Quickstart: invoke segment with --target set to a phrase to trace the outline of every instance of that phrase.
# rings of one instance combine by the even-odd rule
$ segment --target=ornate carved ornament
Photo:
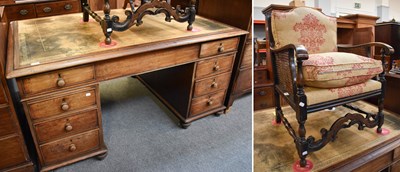
[[[141,5],[135,9],[134,4],[134,0],[125,0],[129,2],[131,9],[125,11],[126,19],[120,22],[120,17],[115,15],[110,18],[110,7],[109,0],[105,0],[104,7],[104,17],[102,18],[97,14],[91,10],[87,1],[88,0],[82,0],[83,18],[84,23],[89,21],[89,15],[95,20],[100,23],[102,29],[105,36],[105,42],[108,46],[112,42],[110,37],[113,31],[124,31],[128,29],[134,25],[139,26],[144,22],[142,20],[145,15],[156,15],[162,13],[166,14],[165,21],[170,22],[172,18],[179,22],[188,22],[187,30],[191,30],[193,29],[192,25],[195,20],[196,9],[195,8],[196,0],[190,0],[190,5],[183,10],[179,5],[175,8],[171,7],[171,5],[165,0],[141,0]],[[153,10],[150,9],[157,9]]]

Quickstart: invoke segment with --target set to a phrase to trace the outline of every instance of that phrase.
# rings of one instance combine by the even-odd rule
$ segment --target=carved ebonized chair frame
[[[143,23],[142,18],[146,15],[156,15],[162,13],[166,14],[165,21],[169,22],[173,19],[179,22],[188,22],[187,30],[192,30],[193,28],[192,24],[195,20],[196,10],[195,8],[196,0],[190,0],[189,8],[181,9],[179,5],[175,8],[171,7],[171,5],[165,0],[141,0],[141,5],[135,9],[134,0],[125,0],[124,5],[124,10],[129,2],[131,9],[125,11],[126,19],[120,23],[120,17],[115,15],[110,18],[110,13],[111,9],[110,5],[109,0],[104,0],[104,5],[103,9],[104,13],[104,17],[102,18],[96,13],[91,10],[87,0],[81,0],[83,15],[83,21],[88,23],[89,19],[89,15],[97,22],[99,23],[102,29],[105,36],[105,44],[109,45],[112,41],[111,39],[111,35],[113,31],[124,31],[128,29],[134,25],[138,26]],[[157,10],[149,10],[154,7]]]
[[[383,109],[383,104],[386,87],[386,83],[384,71],[378,75],[378,80],[382,85],[382,89],[356,95],[334,100],[307,106],[307,97],[304,91],[304,84],[302,71],[302,65],[303,61],[308,59],[308,53],[305,47],[301,45],[287,45],[278,49],[274,49],[274,41],[271,28],[269,27],[268,34],[271,48],[270,50],[274,76],[275,88],[274,94],[276,106],[276,123],[283,123],[285,127],[293,138],[300,158],[300,167],[306,167],[306,157],[309,153],[317,151],[324,147],[329,141],[334,141],[339,130],[343,128],[348,128],[354,124],[358,124],[358,129],[361,130],[366,127],[371,128],[378,126],[377,132],[381,133],[384,120]],[[306,137],[306,132],[305,125],[307,118],[307,114],[341,105],[359,113],[348,113],[344,116],[336,120],[331,126],[329,130],[324,128],[320,129],[321,139],[317,140],[312,136]],[[338,50],[342,52],[356,52],[361,55],[371,58],[371,47],[382,47],[382,65],[385,70],[385,56],[394,53],[393,47],[383,43],[373,42],[360,45],[350,46],[338,45]],[[378,114],[373,114],[369,113],[348,104],[349,103],[375,96],[378,96]],[[296,114],[296,118],[299,125],[296,132],[285,117],[282,111],[279,97],[283,97],[286,102],[292,107]],[[287,67],[286,76],[281,76],[283,72],[279,71],[278,67],[282,67],[284,65]],[[271,27],[271,12],[266,14],[267,25]]]

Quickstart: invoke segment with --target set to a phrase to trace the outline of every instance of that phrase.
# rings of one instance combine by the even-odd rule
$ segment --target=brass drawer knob
[[[209,106],[213,105],[213,100],[211,99],[210,98],[207,102],[208,107]]]
[[[66,84],[64,79],[60,76],[59,77],[57,80],[57,85],[58,87],[62,87],[66,85],[64,84]]]
[[[211,85],[212,88],[214,88],[218,87],[218,83],[217,83],[214,81]]]
[[[224,48],[222,44],[218,47],[218,52],[220,53],[224,52]]]
[[[43,12],[48,13],[49,13],[53,10],[52,9],[51,7],[45,7],[44,9],[43,7]]]
[[[28,10],[24,9],[23,9],[19,11],[20,15],[22,15],[23,16],[28,14],[30,12]]]
[[[66,123],[68,124],[65,124],[65,131],[69,132],[70,131],[73,129],[72,125],[70,123]]]
[[[71,144],[69,147],[69,151],[72,152],[76,150],[76,148],[75,144]]]
[[[64,7],[65,10],[71,10],[72,9],[72,5],[70,4],[66,4]]]
[[[265,96],[266,94],[266,92],[264,91],[260,91],[259,94],[261,96]]]
[[[219,71],[220,67],[221,66],[215,65],[214,64],[213,70],[215,71]]]
[[[61,109],[65,111],[66,111],[70,108],[67,102],[65,101],[63,101],[61,105]]]

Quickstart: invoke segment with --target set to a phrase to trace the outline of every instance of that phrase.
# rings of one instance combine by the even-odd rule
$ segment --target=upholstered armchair
[[[299,7],[289,11],[274,11],[265,14],[269,28],[267,32],[271,48],[271,59],[273,67],[275,85],[276,123],[283,123],[289,133],[294,139],[300,160],[300,166],[304,168],[307,164],[306,158],[309,153],[320,150],[329,142],[334,140],[339,130],[357,124],[359,131],[366,127],[371,128],[377,127],[377,132],[381,134],[384,117],[382,110],[386,83],[383,68],[385,61],[384,56],[393,53],[393,48],[386,44],[376,42],[352,46],[337,46],[337,25],[336,18],[327,16],[317,10],[306,7]],[[335,107],[341,105],[359,113],[349,113],[345,114],[334,122],[330,129],[321,128],[321,139],[316,140],[314,136],[306,136],[307,115],[314,112]],[[378,95],[378,113],[374,114],[366,112],[348,104],[360,100]],[[298,128],[294,130],[283,114],[279,100],[282,97],[296,113]],[[374,60],[370,52],[375,47],[381,47],[382,60]],[[356,54],[347,52],[358,52]]]

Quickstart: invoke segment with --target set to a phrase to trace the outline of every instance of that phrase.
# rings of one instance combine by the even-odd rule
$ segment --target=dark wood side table
[[[400,91],[399,87],[400,83],[400,74],[396,74],[388,73],[387,75],[386,73],[387,87],[384,102],[384,109],[387,110],[388,110],[397,114],[400,114],[400,103],[399,99],[400,95]],[[376,105],[377,104],[377,100],[376,98],[372,98],[365,101]]]
[[[392,111],[398,114],[400,114],[400,103],[399,99],[400,95],[400,91],[399,87],[400,83],[400,74],[388,74],[386,75],[387,85],[387,91],[385,97],[385,101],[384,103],[385,109]]]

